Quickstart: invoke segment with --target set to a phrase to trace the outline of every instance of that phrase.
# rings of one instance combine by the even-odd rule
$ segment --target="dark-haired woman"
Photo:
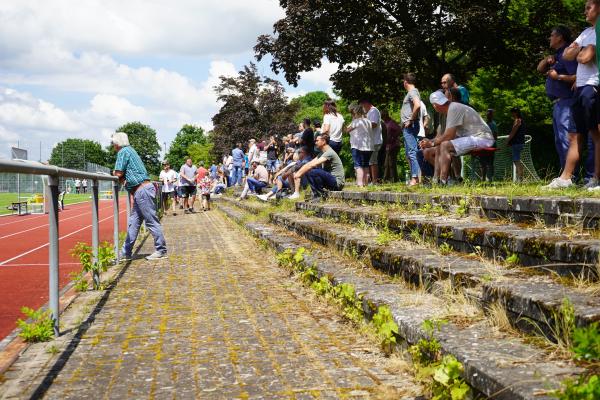
[[[323,122],[321,130],[321,134],[328,134],[330,138],[329,146],[338,154],[340,153],[342,146],[342,135],[344,123],[344,117],[337,110],[336,102],[328,98],[323,105]]]

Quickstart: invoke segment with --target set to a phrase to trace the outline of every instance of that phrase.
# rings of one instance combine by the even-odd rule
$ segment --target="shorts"
[[[267,160],[266,169],[270,172],[276,172],[277,169],[279,165],[279,160]]]
[[[364,151],[353,148],[351,150],[354,166],[354,168],[367,168],[369,167],[369,163],[373,152],[371,151]]]
[[[203,199],[210,200],[210,193],[202,193],[201,196]]]
[[[180,186],[181,192],[181,197],[185,198],[196,195],[196,186]]]
[[[585,85],[587,86],[578,87],[575,93],[573,103],[571,107],[572,116],[575,123],[576,132],[580,134],[586,134],[591,130],[596,130],[600,119],[598,107],[598,92],[596,87],[591,85]]]
[[[378,165],[378,159],[379,151],[382,145],[383,144],[375,144],[374,147],[374,149],[372,153],[369,161],[369,165]]]
[[[521,153],[524,147],[524,144],[514,144],[511,146],[512,156],[512,160],[513,162],[520,161],[521,157]]]
[[[169,192],[161,192],[161,198],[163,202],[166,202],[169,198],[173,198],[175,194],[175,192],[173,191]]]
[[[465,155],[474,150],[484,148],[490,147],[494,144],[494,139],[487,139],[471,136],[467,136],[465,137],[461,137],[450,141],[454,147],[457,156]]]

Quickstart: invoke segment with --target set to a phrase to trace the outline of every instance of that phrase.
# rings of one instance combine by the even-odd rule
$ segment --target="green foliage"
[[[458,208],[457,208],[456,212],[459,217],[463,217],[467,215],[469,210],[469,204],[468,200],[464,199],[461,199],[459,202]]]
[[[190,152],[190,146],[194,145],[198,145],[202,146],[207,144],[208,141],[203,129],[198,126],[187,124],[185,124],[177,133],[175,137],[169,146],[169,150],[165,156],[165,159],[169,160],[171,166],[174,170],[178,171],[185,161],[187,157],[191,157],[196,164],[198,160],[194,158]]]
[[[353,285],[346,283],[342,283],[332,288],[332,295],[336,302],[342,307],[345,317],[354,322],[357,323],[363,320],[364,316],[364,312],[362,308],[362,296],[357,294]]]
[[[519,259],[519,255],[516,253],[509,253],[505,259],[505,261],[508,265],[512,265],[513,266],[518,265],[520,261]]]
[[[448,243],[444,242],[439,246],[439,250],[442,255],[448,255],[452,253],[453,249]]]
[[[297,110],[294,116],[294,123],[300,123],[304,118],[308,117],[312,121],[317,120],[322,122],[323,116],[323,103],[330,97],[327,93],[320,91],[313,91],[301,96],[293,98],[289,103],[297,108]],[[343,110],[337,110],[341,112]]]
[[[20,337],[27,342],[43,342],[48,341],[54,337],[54,322],[50,310],[45,311],[41,309],[37,310],[37,311],[27,307],[22,307],[21,312],[32,322],[28,322],[21,319],[17,320],[17,326],[22,330],[19,334]]]
[[[384,348],[397,344],[397,340],[399,332],[398,327],[393,318],[390,308],[387,306],[379,306],[377,312],[373,317],[373,324]]]
[[[194,143],[188,147],[188,154],[192,158],[194,165],[199,165],[201,161],[207,169],[211,164],[218,161],[215,157],[213,150],[214,145],[210,142],[208,142],[204,144]]]
[[[90,162],[110,167],[115,165],[107,165],[107,154],[99,143],[94,141],[85,139],[70,138],[58,143],[53,149],[49,161],[50,164],[65,168],[82,170],[86,169],[86,162]]]
[[[591,375],[589,376],[581,376],[577,381],[569,379],[564,381],[562,390],[557,391],[552,394],[561,400],[595,400],[600,399],[600,377],[597,375]]]
[[[89,272],[92,273],[93,278],[93,290],[100,290],[100,274],[106,271],[108,267],[115,259],[114,249],[111,243],[105,242],[100,243],[98,250],[98,257],[95,261],[92,252],[92,247],[87,244],[82,242],[78,242],[69,254],[78,260],[82,266],[82,274]]]
[[[149,126],[139,122],[130,122],[116,129],[117,132],[122,132],[127,133],[130,144],[137,152],[145,166],[149,174],[159,176],[161,166],[159,160],[159,153],[162,147],[158,144],[156,131]],[[107,158],[109,166],[113,168],[116,160],[116,153],[111,145],[109,145]]]
[[[586,327],[580,328],[575,328],[573,332],[573,352],[576,359],[588,361],[600,361],[600,334],[598,322],[594,322]]]
[[[72,272],[69,274],[71,279],[74,283],[74,287],[76,291],[80,292],[84,292],[87,291],[89,286],[87,281],[85,272],[81,271],[79,272]]]
[[[391,242],[395,240],[400,240],[402,237],[398,234],[393,232],[388,229],[384,229],[384,230],[379,232],[376,238],[376,242],[377,244],[382,246],[386,246]]]

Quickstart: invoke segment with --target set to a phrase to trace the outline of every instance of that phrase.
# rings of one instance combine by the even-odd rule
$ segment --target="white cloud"
[[[321,88],[320,90],[324,91],[328,93],[333,96],[333,85],[330,79],[333,74],[338,70],[339,65],[336,63],[332,63],[325,59],[321,59],[321,67],[307,72],[301,73],[300,76],[302,82],[307,82]]]

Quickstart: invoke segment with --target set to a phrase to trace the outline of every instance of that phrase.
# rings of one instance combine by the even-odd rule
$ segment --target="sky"
[[[220,76],[233,76],[245,65],[254,60],[253,47],[259,34],[271,33],[274,22],[285,15],[277,0],[178,0],[174,1],[160,0],[1,0],[0,5],[0,158],[10,158],[10,148],[15,145],[27,149],[31,160],[47,160],[54,146],[67,138],[93,139],[107,146],[111,135],[122,123],[139,120],[155,129],[161,146],[168,145],[183,124],[195,124],[209,131],[212,127],[211,118],[219,109],[213,88],[219,81]],[[303,74],[298,87],[291,87],[286,84],[282,75],[276,76],[270,71],[268,59],[257,64],[260,73],[283,81],[290,98],[316,89],[331,92],[330,77],[337,66],[325,61],[320,69]]]

